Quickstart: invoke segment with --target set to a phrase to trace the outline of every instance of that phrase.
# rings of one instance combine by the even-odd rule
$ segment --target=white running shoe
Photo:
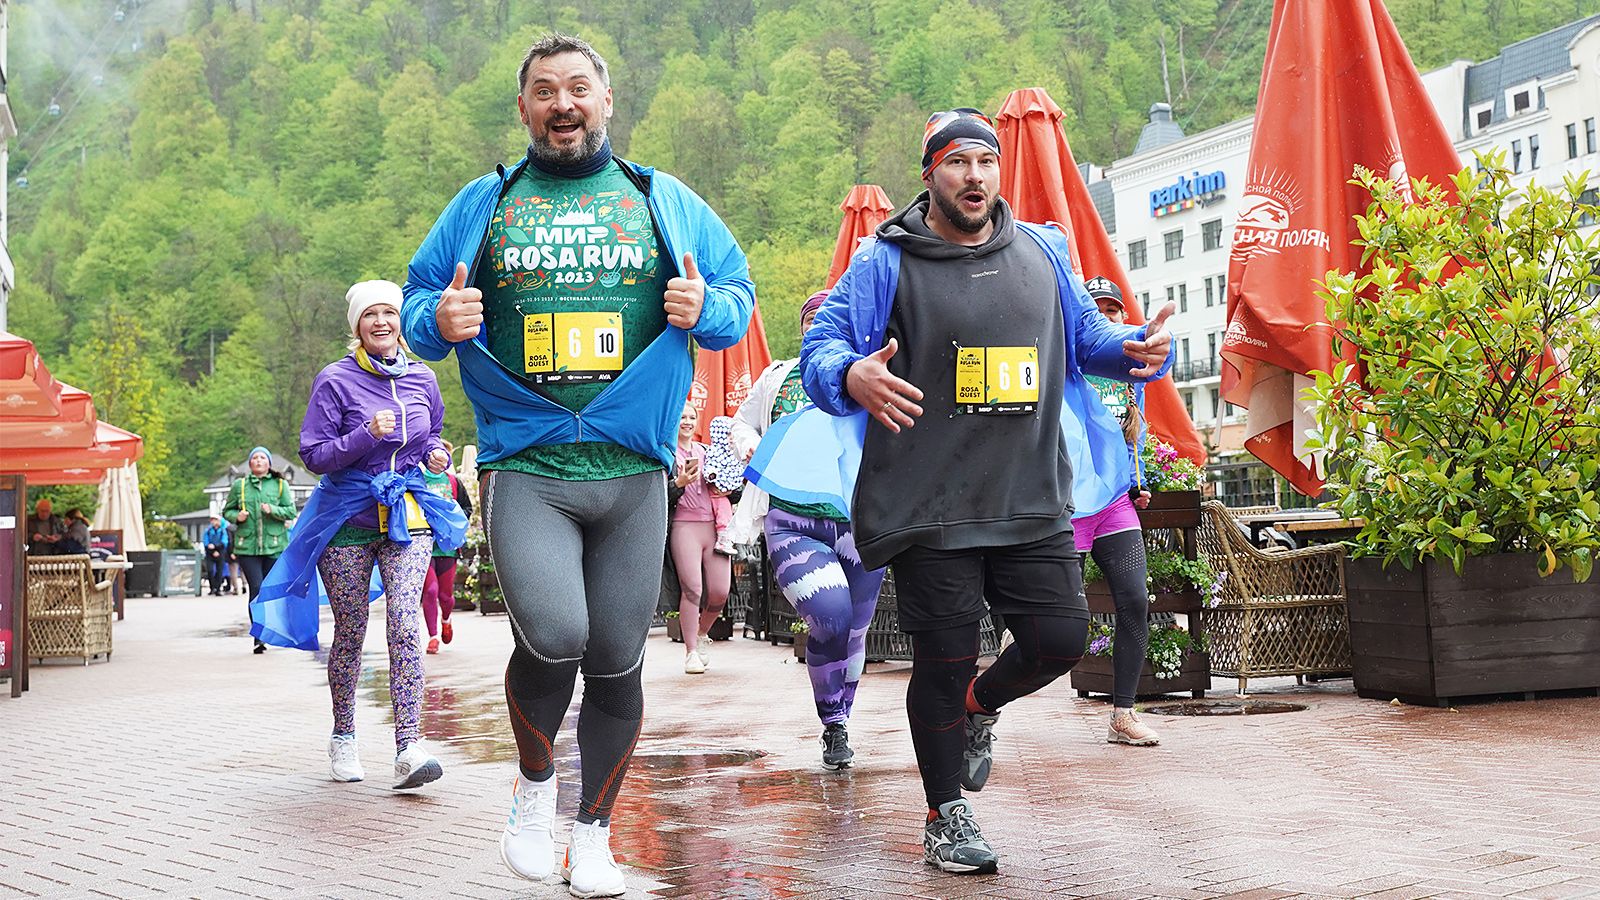
[[[364,771],[360,760],[358,743],[355,735],[335,735],[330,738],[328,750],[331,766],[331,778],[337,782],[357,782],[364,780]]]
[[[711,657],[709,650],[712,643],[711,639],[707,636],[701,635],[696,652],[704,669],[709,669]]]
[[[415,788],[436,780],[442,776],[442,768],[438,761],[424,749],[421,741],[411,743],[403,752],[396,755],[393,789],[400,790]]]
[[[623,895],[626,890],[625,880],[609,848],[609,827],[596,824],[574,823],[562,867],[562,877],[569,883],[569,892],[572,896],[582,898],[611,897]]]
[[[685,655],[684,668],[685,674],[703,674],[706,670],[706,664],[697,651],[690,651]]]
[[[508,868],[519,877],[532,880],[541,880],[555,872],[555,848],[553,836],[556,815],[557,781],[554,775],[542,782],[529,781],[519,773],[513,785],[512,808],[500,840],[501,856]]]

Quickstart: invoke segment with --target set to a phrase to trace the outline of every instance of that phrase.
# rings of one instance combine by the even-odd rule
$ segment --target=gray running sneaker
[[[963,798],[939,805],[938,817],[926,823],[924,834],[924,861],[946,872],[958,874],[991,874],[997,872],[998,857],[985,840],[973,816],[970,804]]]
[[[998,718],[998,714],[968,713],[965,719],[965,736],[964,763],[961,779],[962,788],[976,792],[982,790],[990,774],[992,762],[993,726]]]
[[[820,740],[822,747],[822,763],[825,768],[837,770],[849,767],[852,763],[854,754],[849,744],[846,727],[841,723],[833,723],[826,726]]]

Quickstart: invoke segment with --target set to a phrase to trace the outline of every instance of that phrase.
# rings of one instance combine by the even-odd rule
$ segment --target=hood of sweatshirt
[[[912,203],[883,222],[876,231],[876,238],[897,244],[905,252],[927,259],[981,258],[1005,248],[1014,240],[1016,233],[1013,217],[1008,204],[1003,198],[997,199],[993,215],[994,228],[990,238],[981,245],[969,246],[952,243],[934,233],[925,222],[931,200],[928,192],[924,191]]]

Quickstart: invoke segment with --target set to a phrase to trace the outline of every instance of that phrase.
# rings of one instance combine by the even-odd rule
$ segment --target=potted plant
[[[1206,605],[1201,591],[1209,591],[1216,580],[1207,562],[1202,559],[1189,559],[1178,551],[1146,548],[1147,583],[1150,589],[1150,612],[1189,612]],[[1103,573],[1092,558],[1084,557],[1085,591],[1091,613],[1114,614],[1115,608]]]
[[[807,623],[800,618],[790,623],[789,630],[794,637],[792,642],[794,655],[796,659],[803,662],[806,657],[806,646],[809,627]]]
[[[1176,624],[1151,626],[1144,664],[1136,691],[1138,697],[1190,691],[1201,697],[1208,684],[1210,676],[1203,638]],[[1073,670],[1073,686],[1082,697],[1090,693],[1111,693],[1113,675],[1111,660],[1115,640],[1114,627],[1103,621],[1091,618],[1085,655]]]
[[[680,615],[679,611],[673,610],[665,613],[664,616],[666,623],[667,635],[672,642],[683,643]]]
[[[1600,588],[1593,571],[1600,526],[1600,407],[1592,393],[1600,382],[1600,243],[1579,233],[1600,214],[1581,178],[1570,177],[1562,190],[1516,186],[1500,154],[1456,175],[1450,191],[1424,183],[1396,184],[1360,169],[1355,180],[1374,200],[1357,222],[1366,273],[1329,272],[1323,291],[1337,360],[1332,372],[1314,372],[1312,449],[1328,458],[1327,489],[1342,516],[1362,522],[1345,569],[1355,687],[1361,696],[1444,703],[1458,696],[1597,687],[1600,676],[1592,660],[1600,641]]]
[[[1137,475],[1143,488],[1151,493],[1149,505],[1139,512],[1141,523],[1145,529],[1163,527],[1197,527],[1200,522],[1201,489],[1205,479],[1203,470],[1191,460],[1183,456],[1171,445],[1147,435],[1141,450]]]
[[[465,567],[465,583],[471,585],[475,596],[473,601],[480,614],[505,613],[506,608],[486,534],[480,525],[474,523],[469,527],[458,565]]]

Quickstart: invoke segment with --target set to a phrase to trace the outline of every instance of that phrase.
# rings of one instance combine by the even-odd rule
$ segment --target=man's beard
[[[998,202],[998,195],[991,200],[979,216],[968,216],[960,207],[955,197],[948,197],[936,191],[930,191],[932,198],[946,218],[958,230],[967,234],[976,234],[991,222]],[[968,193],[966,189],[959,193]]]
[[[548,126],[544,136],[532,138],[531,146],[533,154],[539,161],[557,165],[572,165],[591,157],[600,150],[607,138],[606,126],[603,122],[597,127],[592,127],[586,122],[580,122],[584,127],[584,140],[568,148],[558,148],[548,139],[551,132]]]

